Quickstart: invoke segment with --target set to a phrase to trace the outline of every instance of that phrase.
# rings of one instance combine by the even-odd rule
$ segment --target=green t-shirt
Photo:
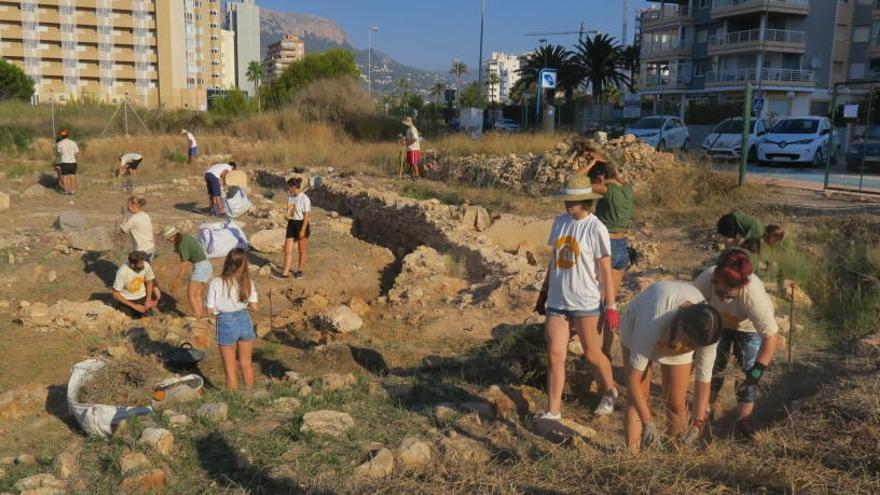
[[[629,184],[620,185],[615,183],[606,182],[607,191],[603,198],[598,201],[595,212],[596,215],[606,227],[610,233],[624,233],[629,229],[634,205],[633,187]]]
[[[740,212],[732,213],[736,223],[739,236],[745,239],[762,239],[764,235],[765,229],[764,225],[756,218]]]
[[[176,251],[179,255],[182,261],[189,262],[194,264],[208,259],[207,258],[205,251],[195,238],[187,234],[181,234],[181,239],[177,247]]]

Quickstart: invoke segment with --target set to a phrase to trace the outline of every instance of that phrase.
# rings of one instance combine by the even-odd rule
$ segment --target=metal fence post
[[[743,123],[740,161],[738,175],[738,186],[744,185],[746,176],[746,169],[748,157],[751,115],[752,111],[752,103],[753,91],[751,82],[747,82],[746,85],[744,106],[743,115]]]

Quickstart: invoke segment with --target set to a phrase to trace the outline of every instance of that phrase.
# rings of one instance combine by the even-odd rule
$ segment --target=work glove
[[[704,421],[696,419],[692,419],[682,439],[682,443],[689,446],[692,445],[698,441],[702,434],[703,429],[704,425]]]
[[[620,321],[620,317],[619,313],[617,309],[606,309],[604,313],[606,325],[611,330],[616,329],[619,325]]]
[[[540,293],[534,309],[539,315],[546,315],[546,310],[547,292],[542,290]]]
[[[655,448],[660,446],[661,437],[654,422],[652,421],[643,422],[642,428],[641,443],[642,449]]]
[[[766,366],[760,363],[756,362],[752,368],[746,372],[746,377],[745,384],[751,386],[757,386],[764,373],[766,369]]]

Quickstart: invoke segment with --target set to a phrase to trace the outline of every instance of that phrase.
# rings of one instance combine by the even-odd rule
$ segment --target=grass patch
[[[513,154],[522,155],[530,153],[544,153],[566,138],[566,134],[547,134],[543,133],[511,134],[487,133],[477,140],[465,134],[460,133],[445,136],[435,141],[427,141],[427,147],[440,150],[446,156],[464,156],[474,154],[480,154],[502,156]]]
[[[455,191],[440,190],[424,183],[416,183],[404,186],[400,193],[402,196],[422,201],[432,199],[436,199],[445,204],[452,205],[461,205],[466,201]]]

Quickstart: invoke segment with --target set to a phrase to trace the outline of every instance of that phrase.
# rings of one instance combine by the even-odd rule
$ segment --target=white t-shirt
[[[420,136],[419,132],[415,126],[408,126],[406,133],[406,138],[409,140],[414,140],[414,142],[407,145],[407,151],[420,151]]]
[[[186,135],[186,139],[188,140],[190,148],[193,148],[197,147],[197,142],[194,136],[191,132],[187,132]]]
[[[123,264],[117,271],[113,287],[114,290],[121,293],[125,299],[130,301],[140,299],[146,297],[146,286],[145,282],[154,280],[155,276],[150,264],[145,262],[144,269],[140,272],[136,272],[130,267],[128,263]]]
[[[764,283],[754,274],[750,275],[748,284],[744,287],[739,296],[727,302],[723,301],[714,293],[711,281],[715,269],[713,265],[706,270],[694,281],[694,285],[703,295],[707,301],[721,313],[724,328],[745,332],[758,333],[764,336],[770,336],[778,333],[778,324],[775,318],[773,303],[766,291]]]
[[[211,174],[220,179],[223,172],[228,172],[233,170],[230,164],[224,163],[219,163],[211,166],[206,172]]]
[[[124,232],[131,235],[133,244],[133,250],[146,252],[152,255],[155,251],[153,227],[150,216],[142,211],[131,216],[121,227]]]
[[[56,145],[57,151],[59,155],[59,163],[70,164],[77,162],[76,156],[80,151],[76,143],[68,138],[66,138],[59,141]]]
[[[607,229],[597,217],[591,214],[580,220],[576,220],[567,213],[556,218],[553,224],[548,244],[553,250],[549,272],[549,289],[547,303],[548,308],[563,310],[593,310],[598,307],[601,299],[601,287],[598,278],[598,259],[611,254],[609,235]]]
[[[216,277],[210,281],[207,289],[206,298],[206,307],[215,314],[234,312],[246,309],[248,303],[257,303],[258,299],[257,292],[253,280],[251,283],[251,292],[247,303],[243,303],[239,301],[238,285],[234,282],[229,285],[224,284],[222,278]]]
[[[304,220],[304,213],[309,213],[311,210],[311,201],[305,193],[300,192],[297,196],[289,195],[287,203],[290,214],[289,217],[290,220]]]
[[[120,159],[121,165],[125,165],[129,163],[134,161],[143,159],[142,155],[135,153],[127,153],[122,155]]]
[[[695,304],[704,302],[703,295],[690,284],[676,281],[662,281],[655,283],[630,302],[621,320],[618,330],[621,342],[630,352],[629,362],[634,369],[645,370],[650,361],[658,361],[664,364],[687,364],[695,360],[696,380],[703,383],[710,383],[718,343],[693,350],[676,342],[670,345],[669,340],[672,320],[676,312],[684,302]],[[664,363],[664,358],[674,358],[674,360]]]

